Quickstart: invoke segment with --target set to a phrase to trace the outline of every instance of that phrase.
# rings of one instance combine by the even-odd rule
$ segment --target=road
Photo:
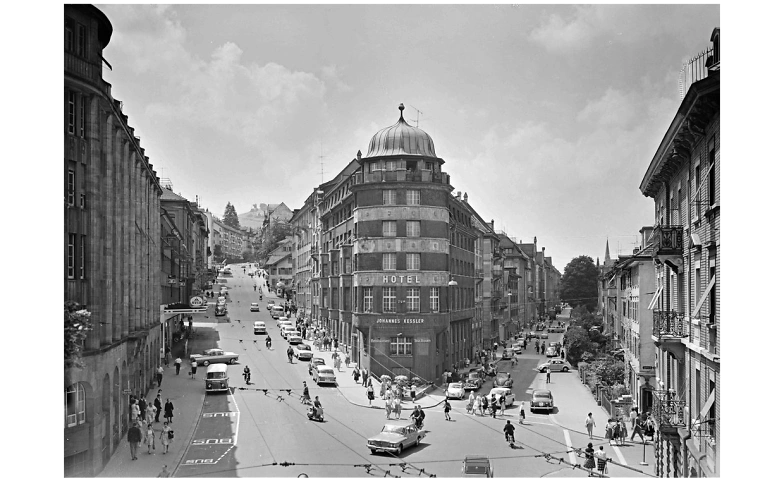
[[[553,415],[528,413],[525,425],[517,425],[520,398],[530,399],[530,389],[541,379],[535,368],[545,356],[532,354],[531,348],[519,357],[519,364],[513,368],[510,361],[501,361],[500,370],[512,370],[517,403],[498,419],[465,415],[465,401],[453,401],[452,421],[446,421],[440,408],[427,410],[425,425],[426,436],[419,447],[405,450],[400,457],[369,454],[365,439],[379,432],[386,420],[384,411],[349,404],[336,387],[319,387],[309,380],[305,361],[289,364],[285,353],[287,346],[266,309],[268,298],[282,302],[265,290],[263,300],[253,288],[254,281],[262,285],[262,278],[251,278],[234,264],[234,277],[228,280],[230,297],[228,317],[214,318],[211,308],[204,318],[194,319],[197,336],[192,342],[192,351],[215,346],[240,354],[239,364],[229,366],[230,383],[233,387],[229,394],[220,393],[207,396],[194,434],[183,458],[176,471],[176,477],[202,476],[211,477],[294,477],[304,472],[312,477],[385,476],[386,471],[395,476],[416,476],[433,474],[448,477],[459,476],[462,459],[468,454],[483,454],[491,457],[496,477],[556,475],[562,477],[586,474],[556,460],[540,457],[544,452],[568,460],[564,428],[557,424]],[[308,420],[298,395],[307,379],[311,396],[318,395],[324,405],[326,420],[322,423]],[[518,448],[512,449],[505,444],[502,429],[508,418],[517,426]],[[274,346],[268,351],[264,344],[265,336],[254,335],[252,325],[255,320],[265,320]],[[251,368],[252,384],[246,389],[241,373],[246,364]],[[250,302],[259,302],[262,312],[250,312]],[[553,373],[553,381],[557,383],[559,375],[576,373]],[[489,380],[481,390],[487,392],[492,386]],[[200,366],[198,378],[203,378],[204,368]],[[267,389],[267,394],[254,389]],[[295,464],[285,468],[282,463]]]

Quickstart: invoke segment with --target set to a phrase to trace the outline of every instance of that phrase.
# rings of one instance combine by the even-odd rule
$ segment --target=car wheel
[[[237,358],[233,358],[229,360],[230,364],[236,364],[237,362]]]
[[[418,435],[416,441],[415,445],[418,446],[419,446],[421,441],[421,437],[419,436]]]
[[[370,450],[370,454],[373,455],[376,453],[376,449],[372,449],[372,447]]]
[[[402,444],[399,444],[396,449],[396,453],[397,455],[401,455],[403,450],[403,448]]]
[[[209,366],[210,362],[208,360],[204,360],[202,364],[206,367],[207,366]]]
[[[564,367],[562,370],[563,372],[567,372],[569,371],[568,367]]]

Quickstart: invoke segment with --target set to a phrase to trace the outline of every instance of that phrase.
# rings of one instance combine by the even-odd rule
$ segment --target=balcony
[[[361,175],[356,176],[358,184],[365,183],[396,182],[416,182],[433,183],[450,184],[450,176],[446,173],[436,173],[430,170],[396,170],[392,171],[378,170],[364,176],[364,182]]]
[[[668,226],[659,225],[654,228],[652,240],[655,244],[653,255],[658,256],[674,256],[683,257],[683,226],[677,225],[666,225]]]
[[[684,359],[685,353],[685,345],[680,338],[688,338],[690,331],[690,322],[684,313],[672,311],[665,311],[653,310],[653,323],[652,334],[654,341],[658,347],[673,354],[677,358]]]
[[[653,391],[653,416],[658,425],[659,431],[663,434],[677,434],[677,428],[686,426],[686,418],[685,413],[686,401],[678,399],[674,390],[667,391],[661,390]]]

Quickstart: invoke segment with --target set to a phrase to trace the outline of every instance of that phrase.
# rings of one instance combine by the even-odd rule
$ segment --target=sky
[[[560,271],[578,255],[604,258],[606,241],[612,256],[631,253],[640,240],[639,228],[654,223],[653,200],[639,193],[641,180],[679,105],[678,74],[684,63],[708,47],[712,29],[720,26],[719,5],[98,5],[115,29],[103,56],[113,67],[103,72],[160,177],[170,179],[176,192],[221,215],[228,201],[242,214],[256,203],[285,203],[292,209],[299,208],[318,183],[332,179],[361,150],[364,157],[373,134],[399,120],[398,104],[405,103],[405,120],[429,133],[456,190],[468,193],[470,203],[485,221],[495,220],[496,229],[524,243],[536,240]]]

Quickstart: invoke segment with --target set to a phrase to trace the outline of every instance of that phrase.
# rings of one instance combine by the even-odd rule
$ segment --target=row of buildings
[[[371,138],[366,157],[360,152],[331,180],[315,187],[289,220],[293,235],[283,240],[266,261],[272,287],[287,284],[301,315],[324,327],[344,345],[352,360],[378,375],[405,375],[438,382],[444,370],[451,370],[520,331],[524,324],[535,322],[559,303],[560,273],[536,241],[521,244],[482,218],[469,203],[467,193],[455,192],[444,166],[445,160],[437,156],[431,136],[404,121],[402,103],[398,122],[378,132]]]
[[[657,428],[655,447],[656,471],[659,476],[719,476],[720,410],[720,168],[720,85],[719,28],[711,34],[711,46],[684,66],[681,80],[682,102],[651,161],[640,185],[641,194],[654,200],[653,225],[641,228],[641,246],[631,254],[611,258],[608,246],[601,270],[599,308],[616,345],[624,349],[628,386],[635,403],[643,410],[652,412]]]
[[[102,79],[103,50],[112,36],[112,26],[106,15],[90,4],[65,5],[64,100],[64,187],[65,300],[91,312],[91,328],[82,346],[82,367],[64,367],[64,476],[94,476],[102,470],[129,427],[127,414],[130,394],[143,395],[153,386],[154,371],[160,362],[162,350],[175,350],[174,338],[180,333],[186,315],[205,311],[200,292],[215,276],[211,253],[220,245],[226,253],[239,257],[250,245],[248,232],[227,226],[197,204],[175,193],[170,182],[160,179],[122,109],[122,103],[112,97],[111,85]]]

